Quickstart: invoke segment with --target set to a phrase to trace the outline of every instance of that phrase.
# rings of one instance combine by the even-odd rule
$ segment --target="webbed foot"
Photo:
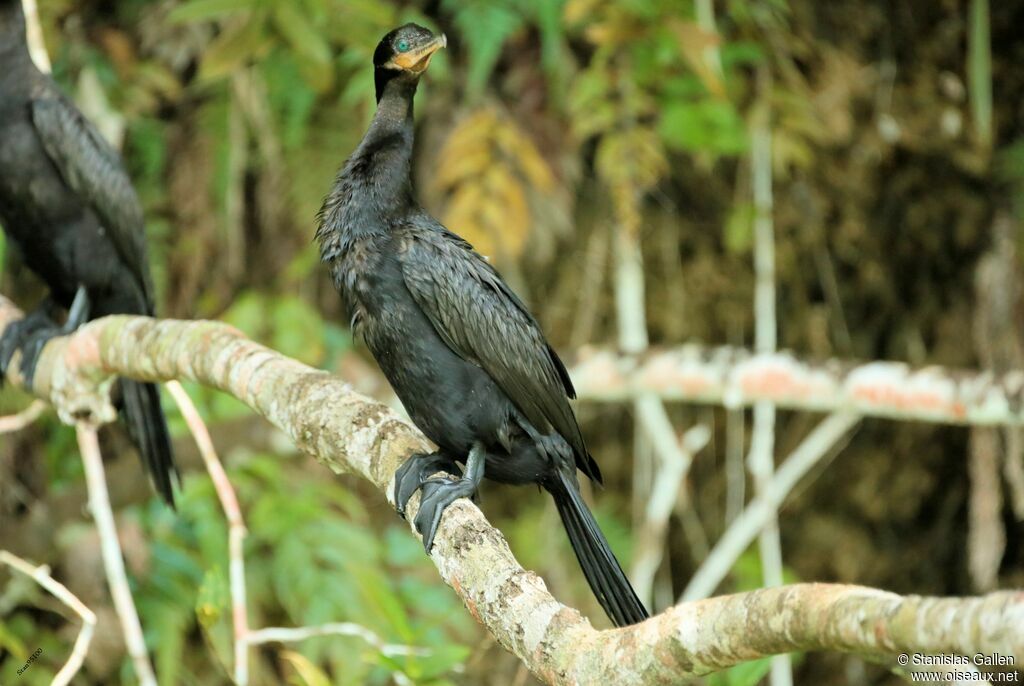
[[[79,287],[64,324],[58,327],[46,313],[47,306],[41,307],[23,320],[26,324],[18,334],[18,340],[14,341],[11,351],[0,350],[0,355],[7,355],[0,358],[0,368],[5,372],[15,349],[20,349],[22,353],[20,366],[27,390],[33,388],[34,375],[40,354],[45,346],[52,338],[70,334],[89,318],[90,301],[85,287]],[[0,340],[0,349],[5,341]]]
[[[394,498],[397,511],[404,518],[409,499],[427,480],[430,476],[438,472],[445,472],[461,476],[462,472],[455,460],[438,451],[433,453],[423,454],[413,454],[395,473]]]
[[[25,388],[29,390],[33,389],[34,376],[39,357],[47,342],[63,333],[55,324],[47,327],[41,327],[31,332],[23,341],[19,347],[22,352],[20,367],[24,381]]]
[[[23,347],[29,337],[33,334],[44,329],[55,329],[56,325],[50,320],[46,306],[40,306],[22,319],[9,324],[0,338],[0,384],[5,375],[15,352]]]
[[[415,521],[416,530],[423,536],[424,549],[429,554],[442,516],[447,507],[459,498],[472,496],[476,492],[484,473],[485,454],[481,445],[477,444],[472,449],[467,460],[465,475],[459,479],[429,479],[422,484],[422,497]]]

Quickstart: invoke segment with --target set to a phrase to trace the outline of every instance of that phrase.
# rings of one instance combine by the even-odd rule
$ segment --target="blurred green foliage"
[[[436,573],[417,543],[398,523],[375,523],[359,498],[337,481],[312,478],[296,465],[297,458],[282,461],[279,456],[251,455],[229,476],[241,495],[249,532],[245,549],[250,620],[254,626],[300,626],[349,621],[359,623],[378,634],[386,642],[427,649],[426,657],[386,657],[358,638],[330,637],[310,639],[288,649],[330,669],[337,684],[385,683],[391,671],[401,670],[417,683],[447,683],[444,678],[469,652],[455,641],[472,636],[472,622],[451,590],[436,584]],[[204,476],[189,477],[176,514],[153,502],[143,515],[151,533],[152,569],[138,585],[136,599],[147,622],[147,639],[154,650],[161,683],[211,683],[209,658],[190,658],[187,639],[198,629],[215,655],[224,681],[232,665],[230,602],[227,577],[226,527],[212,486]]]
[[[785,0],[408,0],[47,0],[39,8],[56,79],[121,146],[145,209],[162,316],[219,318],[295,359],[356,378],[360,352],[312,244],[314,216],[340,164],[362,135],[375,106],[371,54],[385,31],[410,20],[447,33],[450,47],[435,59],[418,95],[418,193],[428,209],[492,258],[535,309],[557,347],[615,339],[609,283],[609,224],[639,235],[644,247],[652,341],[749,341],[753,209],[746,166],[749,121],[756,108],[770,108],[774,149],[781,343],[813,356],[883,357],[968,366],[977,362],[961,334],[972,327],[972,261],[984,251],[991,208],[1012,205],[1024,216],[1024,132],[1012,107],[1017,65],[990,48],[1006,39],[1008,6],[973,0],[959,14],[945,6]],[[392,642],[428,649],[429,657],[388,658],[356,638],[322,638],[252,651],[256,684],[385,684],[399,670],[416,683],[522,683],[518,665],[485,637],[381,498],[294,455],[272,455],[242,442],[222,447],[247,520],[246,560],[251,623],[255,628],[355,620]],[[914,433],[912,441],[872,428],[845,472],[839,464],[823,505],[853,531],[847,555],[831,555],[837,541],[787,513],[805,539],[785,551],[804,575],[947,593],[964,589],[956,570],[963,547],[939,513],[955,509],[945,491],[920,484],[962,482],[962,445]],[[152,501],[121,511],[144,532],[145,564],[133,569],[133,587],[161,683],[228,684],[231,662],[225,522],[206,476],[188,474],[177,513]],[[557,525],[557,516],[540,493],[486,486],[483,503],[525,565],[541,572],[559,597],[604,622]],[[0,683],[48,684],[73,642],[73,628],[43,592],[14,578],[0,590]],[[82,483],[73,433],[50,416],[1,449],[0,517],[22,517],[32,498],[54,498]],[[585,431],[611,486],[597,496],[600,525],[627,568],[633,547],[628,504],[634,449],[625,412],[584,408]],[[698,458],[687,487],[710,540],[723,529],[721,464]],[[663,598],[679,591],[702,554],[673,518],[660,584]],[[203,417],[214,427],[251,414],[239,400],[187,383]],[[913,557],[949,561],[908,575],[902,538],[934,527],[939,533]],[[713,686],[753,686],[770,666],[759,660],[706,679]],[[130,663],[117,652],[115,670],[92,664],[79,683],[131,683]],[[729,587],[742,590],[761,584],[759,558],[751,551],[736,564]],[[779,445],[793,444],[804,425],[786,420],[778,428]],[[51,560],[60,575],[76,576],[63,542]],[[22,274],[5,268],[3,293],[19,293]],[[898,491],[891,465],[900,464],[916,487]],[[44,654],[23,676],[15,672],[38,646]],[[175,408],[165,403],[175,435],[187,433]],[[17,407],[26,399],[5,389],[2,406]],[[858,554],[865,538],[889,554]],[[0,258],[6,268],[17,263],[0,238]],[[973,119],[973,134],[955,127],[967,112]],[[694,419],[688,410],[672,410],[680,422]],[[46,455],[28,467],[22,454]]]
[[[392,672],[401,671],[416,683],[446,684],[451,673],[465,660],[470,650],[459,642],[474,636],[473,622],[451,590],[437,583],[436,572],[417,542],[400,523],[372,521],[382,513],[373,513],[341,482],[314,477],[297,457],[252,454],[228,473],[247,516],[246,575],[250,621],[253,626],[300,626],[349,621],[363,625],[389,643],[424,649],[423,657],[385,656],[359,638],[325,637],[308,640],[287,649],[332,672],[331,684],[387,683]],[[203,475],[187,476],[174,513],[154,500],[134,513],[147,535],[148,562],[144,573],[135,576],[133,590],[161,684],[228,684],[232,661],[230,603],[227,576],[227,528],[210,481]],[[44,657],[30,671],[33,683],[47,683],[68,652],[65,639],[30,618],[31,613],[19,611],[0,620],[0,645],[14,657],[0,664],[1,683],[15,683],[16,662],[42,646]],[[254,651],[265,659],[254,659],[256,683],[273,683],[280,667],[267,660],[269,647]],[[208,650],[195,651],[195,639],[199,634]],[[42,597],[31,585],[28,601]]]

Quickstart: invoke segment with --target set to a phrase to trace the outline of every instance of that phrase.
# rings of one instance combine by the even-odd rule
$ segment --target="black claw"
[[[486,454],[481,444],[474,444],[466,461],[465,474],[456,479],[446,478],[426,479],[438,471],[451,471],[446,467],[438,465],[438,461],[450,461],[445,456],[437,453],[423,456],[415,456],[409,460],[419,459],[421,469],[419,487],[423,489],[420,505],[414,522],[416,530],[423,536],[424,549],[429,555],[437,529],[444,511],[457,499],[474,496],[484,475],[485,458]],[[410,466],[409,473],[414,470]],[[403,476],[408,479],[407,472]]]
[[[427,480],[422,486],[423,492],[419,509],[415,518],[415,525],[417,530],[423,537],[424,550],[429,554],[442,516],[447,507],[459,498],[470,496],[475,489],[473,485],[461,479],[456,480],[448,479]]]
[[[15,351],[20,347],[20,343],[22,336],[21,330],[24,320],[11,323],[6,329],[0,340],[0,373],[5,379],[7,369],[13,356]]]
[[[30,356],[26,348],[33,340],[37,334],[42,333],[48,334],[44,341],[48,340],[56,326],[50,319],[45,309],[40,307],[22,319],[9,325],[0,339],[0,383],[1,385],[14,353],[19,349],[23,351],[21,368],[25,372]],[[34,371],[34,358],[39,357],[36,350],[31,364],[27,366],[30,371]],[[30,381],[30,376],[26,374],[26,383]]]
[[[28,335],[21,346],[22,354],[20,366],[26,389],[33,389],[34,375],[40,354],[47,343],[55,336],[60,335],[60,331],[55,327],[46,327],[37,330]]]
[[[90,302],[88,294],[84,287],[79,287],[68,314],[68,318],[64,326],[58,326],[49,315],[54,305],[48,298],[24,318],[9,325],[0,339],[0,385],[6,376],[6,372],[15,351],[21,350],[22,354],[20,367],[25,381],[26,388],[31,389],[38,357],[46,343],[54,337],[71,333],[89,318]]]
[[[89,319],[91,307],[91,301],[87,291],[84,286],[79,286],[68,313],[67,319],[60,331],[63,335],[69,334],[76,330]]]
[[[394,491],[394,499],[397,512],[404,518],[409,499],[426,481],[430,476],[438,472],[445,472],[461,476],[462,472],[455,461],[440,452],[425,454],[416,454],[412,456],[396,471]]]
[[[408,501],[415,489],[410,490],[405,484],[409,481],[408,476],[417,462],[418,455],[413,455],[404,462],[395,473],[395,480],[393,493],[396,510],[401,517],[405,518],[405,512]]]

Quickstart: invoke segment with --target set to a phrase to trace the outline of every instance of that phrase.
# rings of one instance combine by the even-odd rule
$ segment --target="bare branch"
[[[47,565],[34,566],[22,559],[4,550],[0,550],[0,564],[5,564],[30,577],[81,617],[83,623],[67,661],[51,682],[51,686],[67,686],[82,667],[97,623],[96,615],[68,589],[51,577]]]
[[[26,35],[30,56],[38,69],[45,73],[49,73],[53,70],[45,45],[38,13],[37,0],[21,0],[26,24]]]
[[[775,280],[775,243],[773,213],[771,105],[770,100],[771,80],[769,71],[762,66],[758,71],[757,81],[759,94],[751,124],[751,173],[755,213],[754,236],[755,290],[754,294],[755,348],[759,353],[774,353],[777,347],[776,285]],[[774,470],[776,407],[767,400],[754,405],[752,436],[747,466],[752,476],[756,495],[761,495],[771,480]],[[783,557],[777,512],[773,512],[759,532],[759,550],[764,586],[780,586],[783,582]],[[770,686],[791,686],[793,680],[789,656],[776,656],[771,660]]]
[[[28,407],[13,415],[0,417],[0,434],[16,432],[26,428],[39,418],[48,405],[41,400],[35,399]]]
[[[780,408],[818,412],[853,411],[864,416],[960,425],[1024,425],[1024,370],[998,374],[933,366],[916,369],[899,362],[859,362],[835,359],[822,362],[807,362],[786,351],[756,354],[742,348],[690,345],[670,348],[652,348],[636,354],[623,354],[607,349],[584,349],[570,372],[580,398],[592,401],[624,401],[648,392],[667,400],[726,405],[730,408],[751,406],[760,401],[770,401]]]
[[[836,413],[826,418],[809,434],[765,483],[758,494],[734,520],[718,541],[710,554],[691,579],[680,599],[682,601],[695,601],[711,595],[739,557],[769,522],[773,521],[779,507],[799,480],[833,448],[859,422],[859,416],[852,413]]]
[[[195,440],[206,469],[210,476],[229,527],[229,570],[234,639],[234,680],[238,686],[246,686],[249,680],[247,639],[249,635],[243,545],[247,533],[236,493],[217,454],[209,432],[193,402],[179,382],[173,379],[166,384]]]
[[[80,421],[76,426],[79,448],[82,455],[89,492],[89,506],[97,526],[107,580],[116,611],[121,624],[128,652],[133,662],[137,678],[142,686],[158,686],[150,663],[141,627],[129,586],[106,485],[103,465],[95,427]]]
[[[273,642],[296,642],[319,636],[334,635],[352,636],[360,638],[386,656],[430,656],[431,650],[402,645],[385,643],[376,633],[361,625],[347,622],[293,628],[266,628],[250,632],[245,640],[249,646]]]
[[[658,451],[660,463],[658,473],[645,509],[643,521],[636,533],[636,543],[631,577],[638,596],[642,598],[650,597],[655,575],[663,559],[669,517],[679,498],[680,491],[694,455],[704,448],[711,436],[710,428],[699,424],[686,431],[681,441],[677,437],[657,398],[641,397],[636,406],[642,410],[639,419],[645,423],[645,429],[653,442],[665,444]],[[657,403],[658,407],[649,414],[642,409],[649,403]]]

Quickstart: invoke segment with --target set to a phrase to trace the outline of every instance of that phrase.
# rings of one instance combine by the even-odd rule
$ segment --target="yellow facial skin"
[[[383,65],[388,68],[398,69],[419,74],[426,70],[434,53],[447,45],[446,35],[442,34],[423,45],[398,54]]]

